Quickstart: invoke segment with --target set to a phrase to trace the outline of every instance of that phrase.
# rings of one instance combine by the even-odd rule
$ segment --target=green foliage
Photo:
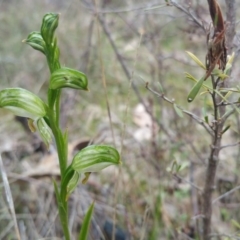
[[[87,212],[84,218],[81,228],[80,234],[78,238],[80,240],[87,240],[87,238],[88,234],[91,221],[91,218],[93,213],[94,207],[94,203],[92,203]]]
[[[187,102],[192,102],[194,100],[202,86],[204,81],[204,77],[202,78],[198,81],[197,82],[193,87],[188,95],[187,100],[189,101]]]
[[[115,148],[108,146],[104,146],[92,145],[85,148],[76,154],[74,157],[71,165],[72,169],[81,173],[90,172],[96,172],[101,170],[111,165],[117,165],[121,163],[120,160],[120,156],[118,152]]]
[[[87,85],[88,85],[88,81],[86,75],[76,70],[68,68],[60,68],[53,72],[52,76],[51,74],[50,84],[49,88],[54,90],[62,88],[71,88],[75,89],[88,90]]]
[[[24,42],[25,42],[35,49],[43,53],[46,57],[51,74],[48,92],[48,103],[43,102],[38,96],[24,89],[19,88],[5,89],[0,92],[0,107],[9,109],[17,115],[29,118],[29,126],[32,131],[38,130],[43,141],[49,147],[54,137],[56,143],[58,154],[62,180],[59,188],[54,180],[54,184],[55,194],[57,199],[60,218],[64,235],[66,240],[70,240],[70,232],[68,226],[68,206],[67,201],[70,194],[77,186],[81,173],[86,173],[85,183],[91,172],[99,171],[108,166],[120,164],[120,157],[118,151],[112,147],[108,146],[90,146],[82,150],[74,157],[71,165],[67,169],[67,159],[68,133],[62,131],[59,124],[60,118],[60,101],[62,88],[71,88],[83,90],[88,90],[88,81],[86,75],[76,70],[65,67],[61,67],[59,59],[59,49],[55,35],[55,31],[58,25],[59,18],[59,14],[49,13],[44,16],[41,28],[41,33],[36,31],[32,32]],[[94,204],[92,204],[89,209],[83,222],[82,230],[80,236],[81,239],[86,239],[93,210]]]
[[[45,116],[47,112],[47,106],[39,97],[32,93],[24,89],[18,88],[6,88],[8,89],[1,90],[0,93],[0,106],[1,108],[5,108],[10,110],[15,114],[19,116],[30,118],[34,120],[38,119]]]
[[[44,41],[40,32],[35,32],[37,31],[30,33],[27,39],[22,41],[25,42],[30,45],[30,46],[36,50],[37,50],[43,53],[44,55],[46,52],[46,45]]]

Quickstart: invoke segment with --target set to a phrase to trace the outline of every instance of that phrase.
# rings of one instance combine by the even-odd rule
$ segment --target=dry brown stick
[[[224,124],[220,117],[225,114],[225,106],[218,106],[217,103],[220,100],[218,94],[217,96],[214,90],[212,94],[212,99],[214,111],[214,136],[212,137],[212,141],[210,153],[208,160],[203,195],[203,204],[202,208],[203,220],[203,232],[202,239],[206,240],[210,239],[211,229],[212,205],[211,203],[212,199],[212,194],[215,187],[214,183],[218,164],[219,159],[219,155],[222,137],[222,132]],[[226,63],[225,58],[226,58],[225,50],[225,32],[223,19],[221,11],[219,6],[216,0],[208,0],[210,14],[211,16],[214,28],[214,33],[208,41],[209,48],[206,59],[207,59],[206,65],[208,71],[214,68],[218,60],[219,66],[224,71]],[[219,79],[216,79],[212,76],[213,90],[218,88]]]
[[[212,194],[215,187],[214,183],[219,159],[219,153],[221,149],[222,131],[224,127],[224,123],[227,117],[220,118],[225,115],[226,109],[225,111],[225,106],[219,106],[217,103],[221,100],[219,96],[214,91],[212,94],[212,98],[214,110],[214,120],[215,124],[213,129],[214,131],[214,135],[212,138],[212,142],[211,147],[206,173],[203,195],[203,204],[202,208],[203,220],[203,230],[202,239],[206,240],[210,239],[212,234],[211,231],[212,201]],[[214,41],[214,36],[218,37],[217,33],[223,33],[225,29],[221,12],[220,8],[216,0],[208,0],[211,17],[213,21],[214,30],[214,34],[213,39]],[[220,81],[212,76],[213,87],[216,91],[217,88],[225,87],[227,81]],[[217,43],[218,49],[211,48],[208,53],[211,58],[211,56],[215,50],[220,51],[226,51],[225,46],[225,41],[223,38],[223,44]],[[224,64],[224,58],[227,56],[222,55],[223,56],[222,60]],[[236,19],[233,16],[231,19],[232,20]],[[223,64],[222,69],[226,68]]]
[[[204,187],[203,196],[203,203],[202,214],[204,215],[203,220],[203,235],[201,239],[206,240],[210,239],[211,229],[212,203],[211,205],[212,199],[212,194],[215,188],[215,179],[217,168],[217,167],[219,160],[219,155],[222,137],[222,132],[224,124],[224,122],[220,120],[219,115],[221,111],[222,115],[225,111],[225,106],[222,106],[218,107],[216,103],[219,101],[219,96],[217,96],[214,91],[212,98],[212,99],[214,107],[214,118],[215,122],[214,131],[214,136],[212,137],[212,141],[210,153],[208,160],[208,164],[207,167]],[[215,78],[212,78],[214,83],[215,82]]]

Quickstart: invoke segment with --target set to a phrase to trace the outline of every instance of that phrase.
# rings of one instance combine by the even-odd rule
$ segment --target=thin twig
[[[240,185],[236,187],[225,193],[212,201],[212,204],[214,204],[218,201],[227,196],[240,189]]]
[[[240,142],[235,143],[221,146],[220,149],[221,150],[225,148],[232,147],[234,147],[240,145]]]
[[[202,22],[193,14],[188,10],[179,4],[174,0],[171,0],[170,3],[170,4],[174,6],[178,9],[183,12],[193,20],[193,22],[195,22],[200,28],[204,30],[205,33],[206,30]]]
[[[227,237],[228,239],[235,240],[233,239],[239,240],[240,238],[237,236],[232,235],[223,233],[213,233],[209,236],[210,240],[212,238],[216,239],[216,236],[219,240],[221,236],[222,237]]]
[[[193,183],[183,178],[175,173],[173,173],[173,175],[175,178],[187,183],[191,186],[198,190],[198,191],[202,192],[202,189]]]
[[[221,102],[216,105],[219,106],[226,106],[230,105],[239,104],[239,101],[233,102],[227,102],[221,101]]]
[[[211,128],[199,117],[191,112],[184,109],[180,106],[176,104],[177,109],[178,108],[184,113],[193,119],[199,124],[205,128],[208,133],[212,136],[213,136],[213,132]],[[157,92],[152,89],[148,86],[148,83],[146,83],[146,88],[151,92],[156,95],[160,98],[161,98],[165,101],[173,105],[174,104],[176,103],[172,100],[171,100],[168,98],[163,94]]]
[[[117,8],[111,9],[112,8],[107,9],[107,10],[102,7],[101,9],[98,9],[98,13],[100,14],[104,14],[121,13],[125,13],[138,11],[138,12],[142,11],[150,10],[154,8],[154,9],[162,7],[166,7],[169,5],[165,4],[159,5],[159,1],[154,2],[146,4],[133,7],[129,8],[121,8],[115,9]],[[94,11],[95,10],[87,0],[82,0],[81,2],[83,3],[84,7],[92,11]]]

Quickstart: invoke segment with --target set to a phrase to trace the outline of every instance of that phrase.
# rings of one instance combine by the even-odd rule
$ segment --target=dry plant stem
[[[17,222],[17,219],[15,211],[14,203],[11,190],[6,171],[4,167],[1,155],[0,153],[0,171],[3,183],[3,186],[5,190],[6,198],[8,203],[9,209],[13,219],[13,224],[15,232],[16,238],[16,239],[20,240],[21,238]]]
[[[204,215],[203,222],[203,232],[202,239],[207,240],[211,238],[211,227],[212,205],[212,193],[215,187],[214,184],[217,169],[219,158],[219,153],[221,149],[221,144],[223,127],[226,120],[235,110],[231,111],[225,115],[226,109],[226,105],[218,105],[217,103],[221,102],[222,100],[216,93],[214,90],[212,93],[212,99],[214,111],[214,127],[213,125],[214,136],[212,136],[212,140],[211,149],[208,161],[203,196],[203,201],[202,214]],[[216,0],[208,0],[209,8],[213,23],[214,27],[215,35],[217,32],[224,33],[225,28],[222,16],[221,10]],[[225,0],[227,7],[227,19],[230,23],[230,26],[226,32],[226,37],[228,40],[228,48],[232,42],[235,32],[235,13],[236,15],[235,8],[236,10],[235,1],[229,0]],[[219,65],[223,70],[225,67],[225,58],[226,52],[224,36],[223,36],[221,45],[215,45],[220,46],[219,50],[222,51],[222,59]],[[212,81],[213,89],[215,90],[226,87],[226,81],[220,82],[220,79],[215,79],[212,75]],[[214,51],[211,53],[214,54]],[[211,58],[210,61],[211,64]]]
[[[202,239],[206,240],[210,239],[211,229],[212,204],[212,194],[215,187],[214,183],[218,164],[219,158],[219,154],[221,146],[222,134],[223,127],[225,122],[221,120],[221,116],[225,113],[225,106],[217,106],[217,102],[221,100],[219,96],[213,90],[212,95],[212,99],[214,111],[214,126],[213,128],[214,134],[212,137],[212,141],[211,148],[206,171],[206,175],[203,193],[203,201],[202,214],[204,215],[203,220],[203,232]],[[212,76],[213,89],[216,90],[218,86],[219,78],[215,80]],[[221,82],[221,85],[224,85],[224,82]]]

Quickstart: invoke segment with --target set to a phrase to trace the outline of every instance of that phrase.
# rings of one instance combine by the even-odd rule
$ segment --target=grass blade
[[[3,184],[5,191],[6,197],[9,207],[11,214],[13,218],[14,226],[17,239],[19,240],[21,239],[17,223],[16,215],[15,211],[14,204],[11,192],[10,186],[8,181],[7,174],[4,167],[2,160],[1,153],[0,155],[0,171],[2,176]]]
[[[94,201],[89,208],[84,218],[81,229],[78,239],[79,240],[87,240],[88,233],[89,231],[89,227],[91,222],[91,218],[93,213],[94,205]]]

